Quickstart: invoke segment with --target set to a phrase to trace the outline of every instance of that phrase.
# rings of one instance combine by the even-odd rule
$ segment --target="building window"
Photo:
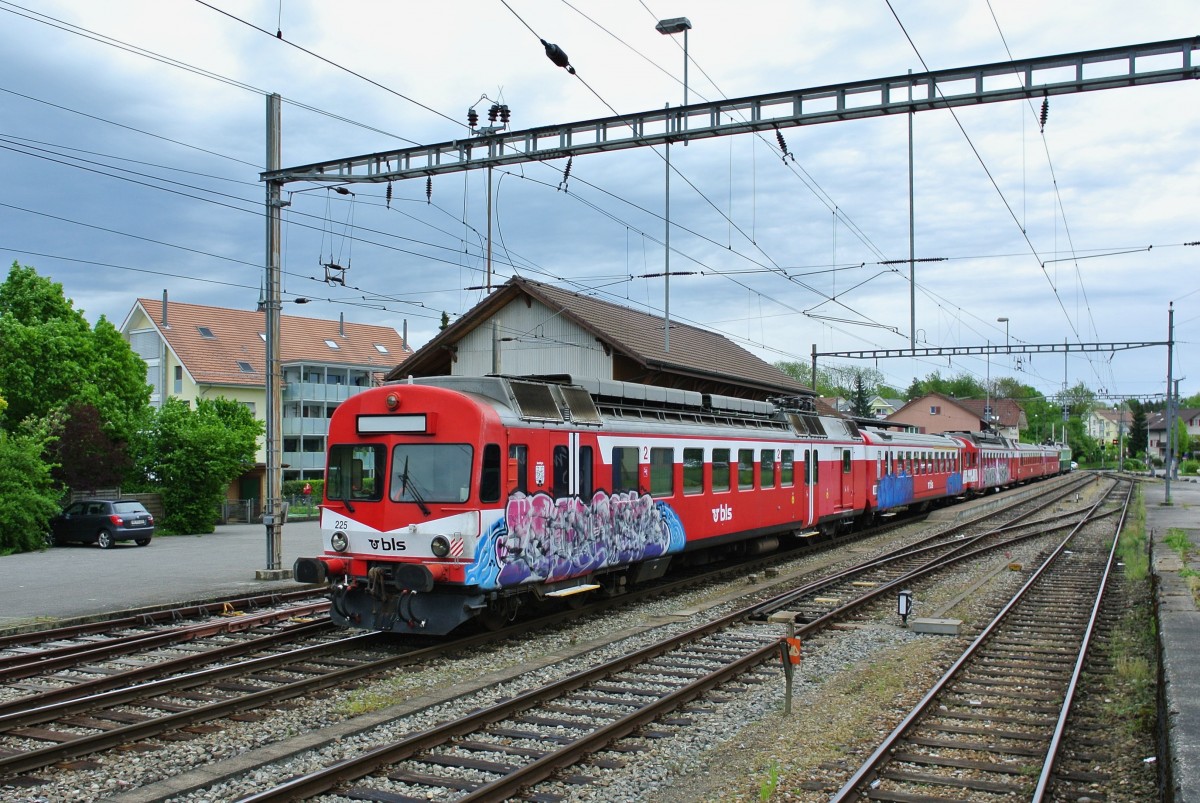
[[[382,344],[378,343],[374,343],[374,348],[379,352],[383,354],[388,354],[389,350]]]
[[[929,409],[930,415],[939,415],[941,411],[941,406],[935,406],[931,405]]]
[[[240,371],[244,373],[254,373],[254,369],[252,365],[248,362],[244,361],[238,361],[237,363]]]
[[[242,402],[241,403],[252,415],[256,415],[256,403],[252,401]]]
[[[182,366],[176,365],[174,368],[174,374],[173,391],[176,395],[182,393],[182,376],[183,378]]]
[[[215,339],[215,335],[212,330],[208,327],[202,326],[197,326],[197,329],[202,338],[207,339]]]
[[[339,350],[340,346],[334,341],[327,338],[324,342],[329,347],[334,350]]]

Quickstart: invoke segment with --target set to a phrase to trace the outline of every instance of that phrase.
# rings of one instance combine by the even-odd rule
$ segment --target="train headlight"
[[[449,554],[450,550],[450,544],[448,539],[443,536],[435,536],[431,542],[431,548],[433,553],[436,557],[443,558]]]
[[[344,552],[348,547],[348,538],[345,532],[339,531],[335,531],[331,537],[331,545],[335,551]]]

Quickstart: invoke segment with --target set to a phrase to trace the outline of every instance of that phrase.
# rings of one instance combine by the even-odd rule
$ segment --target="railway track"
[[[405,665],[432,660],[446,651],[499,641],[527,632],[529,623],[503,631],[445,642],[427,649],[411,649],[379,658],[371,634],[295,649],[286,649],[287,638],[281,634],[268,655],[237,659],[234,655],[221,656],[219,664],[202,669],[184,665],[148,667],[144,677],[113,672],[82,684],[77,682],[38,698],[32,697],[0,709],[0,777],[10,777],[111,747],[194,728],[205,721],[278,705],[283,700],[311,695],[317,690],[351,682]],[[942,542],[963,542],[960,530],[940,535]],[[588,615],[589,609],[562,613],[562,619]],[[639,596],[632,594],[605,604],[626,604]],[[1073,492],[1073,486],[1065,486],[1056,493],[1056,499]],[[671,593],[669,588],[646,591],[647,595]],[[763,632],[764,625],[751,623],[750,632]],[[1028,501],[1016,506],[1032,508]],[[682,584],[699,582],[695,577]]]
[[[665,718],[720,685],[748,673],[780,655],[780,628],[761,621],[762,612],[796,601],[792,591],[768,602],[753,604],[691,630],[476,711],[471,714],[365,752],[243,799],[243,803],[294,800],[331,793],[357,800],[392,801],[451,799],[457,801],[499,801],[522,795],[536,799],[562,799],[552,792],[539,793],[537,784],[554,778],[569,785],[590,783],[589,775],[613,765],[614,759],[595,759],[598,751],[620,749],[620,741]],[[911,581],[986,549],[1001,549],[1029,535],[1019,534],[985,547],[942,555],[910,569],[911,551],[902,549],[888,559],[867,561],[859,571],[872,572],[890,561],[899,580]],[[811,636],[839,617],[849,616],[878,596],[872,589],[860,594],[799,629]],[[564,776],[565,770],[584,763],[587,768]]]
[[[1080,523],[942,677],[835,795],[834,801],[957,801],[1011,798],[1036,801],[1045,800],[1053,784],[1066,727],[1114,561],[1116,539],[1111,529],[1094,526],[1094,516]],[[1119,534],[1132,489],[1129,485],[1116,529]]]

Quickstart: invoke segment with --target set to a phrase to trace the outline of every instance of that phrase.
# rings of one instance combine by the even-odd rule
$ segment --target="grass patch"
[[[1124,565],[1125,576],[1130,583],[1144,583],[1149,575],[1149,557],[1146,533],[1146,515],[1143,497],[1140,488],[1135,496],[1124,527],[1119,535],[1118,550],[1118,557]]]
[[[1182,560],[1186,561],[1194,548],[1186,531],[1176,528],[1170,528],[1165,538],[1165,543],[1178,553]]]

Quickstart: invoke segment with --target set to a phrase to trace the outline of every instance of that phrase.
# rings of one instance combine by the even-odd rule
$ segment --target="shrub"
[[[1181,474],[1191,475],[1195,475],[1200,472],[1200,460],[1194,460],[1191,459],[1182,461],[1180,468]]]

